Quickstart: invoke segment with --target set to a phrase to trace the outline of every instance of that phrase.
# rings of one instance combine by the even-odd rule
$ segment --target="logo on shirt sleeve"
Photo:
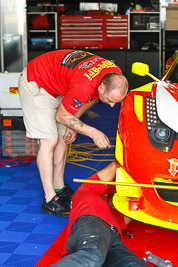
[[[83,103],[79,101],[75,98],[73,100],[74,103],[72,105],[77,108],[77,107],[81,107],[84,103]]]

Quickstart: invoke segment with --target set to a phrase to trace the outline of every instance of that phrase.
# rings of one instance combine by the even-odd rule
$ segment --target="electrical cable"
[[[80,143],[76,144],[70,144],[68,150],[67,158],[66,162],[70,164],[90,169],[96,172],[99,171],[89,166],[81,164],[78,162],[90,161],[101,162],[105,161],[109,162],[110,161],[114,161],[114,158],[115,154],[113,153],[104,153],[102,152],[106,150],[107,151],[113,149],[111,148],[104,149],[100,149],[93,143]],[[10,148],[14,150],[12,151],[18,156],[14,157],[13,158],[12,154],[7,151],[7,149],[10,146],[6,146],[6,147],[0,150],[0,152],[1,156],[3,152],[4,152],[9,155],[9,158],[4,159],[0,158],[0,166],[9,167],[15,167],[21,165],[28,164],[35,161],[35,157],[22,156],[17,152],[13,146]],[[110,140],[115,140],[115,138],[110,138]],[[102,151],[101,153],[96,153],[100,151]]]
[[[9,155],[9,158],[3,158],[5,159],[0,158],[0,166],[3,167],[15,167],[19,166],[18,167],[25,164],[25,165],[30,164],[30,163],[35,161],[35,157],[22,156],[17,152],[13,146],[7,146],[5,147],[4,148],[0,150],[0,154],[1,156],[3,152],[4,152]],[[11,154],[8,150],[5,149],[7,149],[11,148],[17,156],[15,157],[12,156],[12,152]]]
[[[70,144],[69,147],[68,151],[67,158],[66,162],[72,164],[76,165],[81,167],[88,168],[96,172],[99,171],[89,166],[83,165],[78,163],[78,162],[89,161],[101,162],[106,161],[114,161],[114,156],[115,154],[111,153],[113,154],[106,153],[108,154],[100,153],[94,153],[96,152],[106,150],[111,150],[111,148],[103,149],[99,149],[95,144],[91,143],[83,143],[79,144]],[[86,151],[81,151],[81,149],[83,149]],[[114,138],[109,138],[112,139],[116,139]]]

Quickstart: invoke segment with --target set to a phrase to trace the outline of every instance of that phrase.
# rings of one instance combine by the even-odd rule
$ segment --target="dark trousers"
[[[138,257],[127,248],[123,243],[116,229],[117,228],[113,228],[99,218],[93,216],[87,215],[79,217],[74,223],[72,229],[67,242],[67,247],[69,254],[65,257],[52,266],[59,267],[57,266],[66,267],[125,267],[144,267],[148,266],[143,260]]]

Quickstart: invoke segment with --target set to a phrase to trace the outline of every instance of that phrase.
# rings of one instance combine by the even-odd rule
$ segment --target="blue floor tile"
[[[59,218],[52,215],[43,214],[40,209],[44,198],[44,194],[36,162],[32,162],[29,164],[16,166],[15,168],[0,167],[0,266],[5,267],[34,267],[43,255],[45,253],[68,223],[68,218]],[[118,107],[111,108],[100,103],[94,107],[94,112],[101,114],[101,118],[92,119],[86,116],[83,120],[90,125],[95,127],[97,125],[98,129],[105,132],[110,137],[115,137],[117,128],[118,116]],[[69,184],[74,191],[82,184],[78,183],[73,183],[73,178],[87,178],[95,172],[86,166],[99,170],[107,166],[110,162],[102,160],[108,158],[105,156],[101,156],[101,161],[96,162],[87,160],[80,163],[85,167],[81,167],[67,163],[65,171],[65,183]],[[92,143],[91,139],[85,136],[78,134],[75,143]],[[105,150],[99,152],[106,154],[114,153],[114,149]],[[115,140],[110,142],[114,144]],[[107,128],[105,122],[107,120]]]
[[[61,224],[61,220],[59,220],[58,224],[40,224],[35,227],[33,231],[33,233],[41,233],[56,234],[62,232],[62,231],[65,227],[68,224]]]
[[[40,184],[36,184],[32,183],[33,184],[29,183],[25,185],[23,189],[24,190],[34,190],[35,187],[35,190],[42,190],[42,186],[40,182]]]
[[[0,245],[0,249],[1,253],[13,253],[19,245],[19,243],[15,242],[1,242]]]
[[[4,182],[3,183],[8,181],[11,177],[12,176],[2,176],[2,173],[0,176],[0,182]]]
[[[21,243],[14,252],[14,254],[19,254],[20,256],[20,254],[24,255],[22,254],[29,255],[39,255],[43,254],[47,251],[50,246],[48,243],[48,245],[40,244],[33,244],[27,243],[23,242],[25,243]]]
[[[8,199],[7,204],[15,204],[22,205],[20,204],[25,205],[29,205],[33,202],[33,198],[29,198],[19,197],[11,197],[13,198],[9,197],[9,201]]]
[[[33,223],[23,223],[17,222],[13,222],[6,228],[6,231],[23,232],[30,233],[36,228],[36,225]]]
[[[30,236],[30,233],[17,232],[19,233],[17,234],[16,232],[10,231],[4,231],[0,233],[0,240],[6,242],[22,242]]]
[[[11,196],[0,196],[0,204],[8,203],[9,200],[11,200]]]
[[[14,196],[17,192],[17,190],[10,190],[4,189],[0,189],[0,195],[3,196]]]
[[[55,224],[59,225],[59,222],[65,225],[67,225],[68,221],[68,218],[60,218],[53,216],[46,215],[42,221],[41,220],[41,225],[44,224],[53,224],[51,225]]]
[[[23,211],[26,207],[26,205],[21,205],[9,204],[5,204],[0,207],[0,212],[6,212],[10,213],[8,212],[18,213],[18,214],[22,212],[23,212]]]
[[[34,190],[36,189],[32,190],[23,190],[16,192],[17,193],[13,195],[16,197],[33,197],[33,198],[37,197],[42,193],[38,191],[40,190]]]
[[[39,207],[40,207],[40,206],[39,202],[38,205],[34,206],[30,206],[26,207],[26,209],[22,212],[24,213],[28,213],[39,214],[40,213],[41,215],[41,211]]]
[[[41,181],[39,177],[36,178],[30,179],[28,181],[28,185],[32,184],[36,186],[36,185],[40,185],[42,189],[42,186]]]
[[[3,265],[6,260],[13,254],[11,253],[1,253],[0,251],[0,258],[1,266],[5,267],[5,265]]]
[[[0,212],[0,221],[12,221],[19,215],[15,213],[2,212]]]
[[[33,223],[39,223],[44,220],[44,219],[46,215],[42,213],[40,214],[36,214],[24,213],[24,214],[22,213],[18,215],[14,220],[14,222],[19,222],[30,223],[28,222]]]
[[[38,206],[39,210],[41,207],[42,203],[44,199],[44,192],[41,192],[40,196],[37,198],[33,199],[33,200],[30,205],[31,206]]]
[[[49,234],[45,233],[47,234],[36,233],[32,233],[26,238],[25,242],[27,243],[40,244],[46,244],[48,242],[52,244],[56,238],[56,234]]]
[[[4,262],[3,267],[31,267],[35,266],[37,262],[38,262],[40,258],[39,256],[31,255],[26,255],[24,254],[22,255],[13,254]]]
[[[0,231],[2,231],[6,229],[11,223],[11,221],[2,221],[0,218]]]
[[[18,183],[14,183],[7,181],[9,182],[5,183],[2,185],[0,187],[1,191],[3,189],[8,189],[9,190],[13,189],[14,190],[18,190],[22,189],[27,185],[24,183],[20,183],[16,184]]]
[[[11,182],[16,183],[20,183],[24,182],[26,185],[28,182],[29,178],[16,176],[14,176],[10,179],[8,180]]]

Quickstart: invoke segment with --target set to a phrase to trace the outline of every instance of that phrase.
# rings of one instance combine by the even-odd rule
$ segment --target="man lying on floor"
[[[109,204],[105,195],[109,186],[101,184],[100,185],[96,184],[85,183],[79,187],[72,198],[72,208],[69,217],[69,222],[67,230],[64,257],[52,266],[59,267],[57,266],[66,267],[98,267],[102,266],[107,267],[144,267],[148,266],[145,262],[128,249],[123,243],[121,238],[123,229],[127,227],[124,217]],[[115,161],[102,170],[87,179],[94,180],[111,181],[115,179],[115,175],[116,171],[115,166]]]

